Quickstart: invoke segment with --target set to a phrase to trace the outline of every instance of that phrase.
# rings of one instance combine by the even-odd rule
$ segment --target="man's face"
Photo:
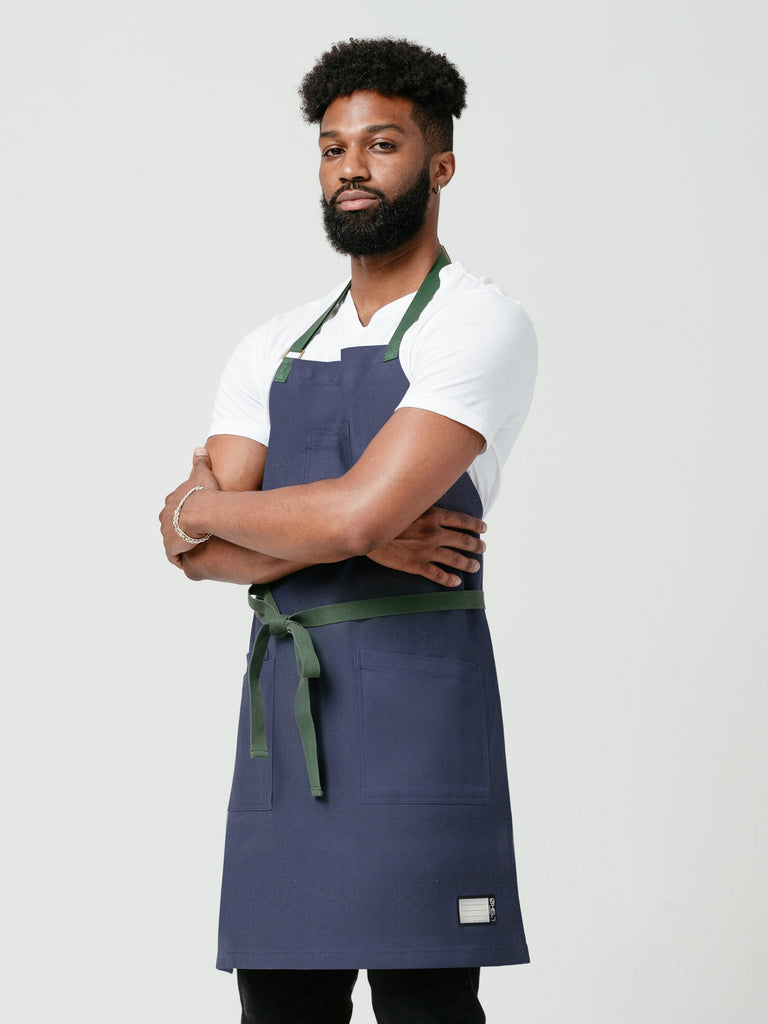
[[[388,97],[375,92],[361,90],[335,100],[326,110],[320,128],[320,180],[323,194],[321,201],[325,229],[332,248],[355,257],[390,253],[412,239],[423,227],[430,198],[429,160],[421,130],[411,118],[412,102],[404,97]]]

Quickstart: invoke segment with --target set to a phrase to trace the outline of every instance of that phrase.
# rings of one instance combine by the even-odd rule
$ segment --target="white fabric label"
[[[479,897],[460,897],[458,903],[459,923],[463,925],[486,924],[496,923],[496,902],[494,896],[481,896]]]

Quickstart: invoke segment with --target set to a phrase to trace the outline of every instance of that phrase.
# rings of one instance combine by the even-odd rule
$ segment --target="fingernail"
[[[197,447],[194,452],[195,457],[207,456],[207,450],[203,447]]]

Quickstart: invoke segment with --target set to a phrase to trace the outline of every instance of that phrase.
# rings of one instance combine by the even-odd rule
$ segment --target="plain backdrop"
[[[2,253],[2,784],[0,1014],[11,1023],[211,1024],[239,1019],[234,980],[213,970],[224,823],[249,614],[243,588],[190,583],[163,560],[156,518],[165,494],[187,475],[192,447],[204,439],[218,375],[239,338],[266,318],[327,291],[345,278],[345,262],[327,249],[319,220],[315,131],[299,118],[295,87],[317,56],[337,38],[402,34],[449,54],[469,80],[469,106],[456,131],[457,176],[442,196],[442,242],[474,272],[488,275],[525,306],[537,326],[541,355],[537,394],[489,522],[487,592],[502,682],[521,891],[533,965],[484,971],[482,987],[490,1023],[753,1024],[766,1020],[766,800],[763,752],[766,714],[766,330],[766,7],[757,0],[549,0],[329,5],[186,0],[31,0],[4,8],[0,38]],[[365,979],[357,989],[356,1024],[372,1021]]]

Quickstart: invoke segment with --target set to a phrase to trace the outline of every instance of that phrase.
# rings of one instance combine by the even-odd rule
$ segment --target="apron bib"
[[[482,572],[467,575],[458,593],[360,557],[305,569],[264,588],[251,588],[251,602],[264,619],[264,601],[271,618],[265,631],[255,617],[250,646],[264,662],[244,680],[234,776],[227,820],[217,966],[221,969],[380,969],[482,966],[529,962],[518,898],[500,702],[491,644],[480,593]],[[449,261],[443,253],[406,312],[389,345],[343,349],[337,363],[285,357],[270,391],[271,431],[263,484],[264,490],[344,475],[399,404],[409,384],[398,360],[399,341],[439,286],[439,270]],[[392,599],[371,617],[317,622],[311,610],[375,598]],[[483,509],[474,486],[465,473],[438,503],[480,517]],[[303,615],[320,670],[296,690],[311,654],[294,623]],[[301,353],[337,303],[291,347]],[[321,785],[310,785],[312,756],[306,749],[311,728]],[[402,597],[429,610],[388,612]],[[454,596],[468,607],[431,608]],[[259,679],[254,726],[251,713],[255,674]],[[261,737],[256,757],[251,757],[254,727]]]

